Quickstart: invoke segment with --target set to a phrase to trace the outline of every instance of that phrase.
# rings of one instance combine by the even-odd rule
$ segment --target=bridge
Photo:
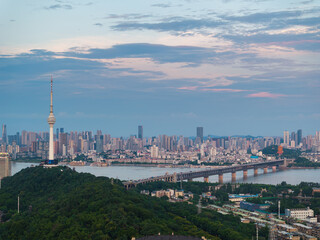
[[[209,182],[209,176],[215,175],[219,175],[219,183],[223,183],[223,174],[228,173],[232,173],[232,182],[236,182],[236,171],[243,171],[243,178],[246,179],[248,174],[248,169],[254,169],[254,176],[258,176],[258,169],[263,169],[264,174],[268,173],[268,168],[272,168],[272,172],[276,172],[277,168],[286,167],[287,163],[287,159],[284,160],[267,161],[263,162],[255,163],[225,167],[216,168],[212,169],[208,169],[201,171],[182,172],[180,173],[166,174],[161,176],[151,177],[150,178],[124,182],[124,186],[128,189],[134,187],[135,187],[139,184],[144,184],[157,181],[176,182],[186,180],[191,181],[195,178],[199,178],[203,177],[205,182]]]

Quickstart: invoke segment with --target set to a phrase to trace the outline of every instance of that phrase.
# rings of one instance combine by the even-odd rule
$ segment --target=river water
[[[112,178],[117,178],[121,180],[136,180],[150,177],[155,176],[163,175],[167,173],[195,171],[203,170],[204,169],[190,168],[162,168],[154,167],[132,166],[111,166],[105,167],[83,166],[75,166],[76,171],[81,172],[85,172],[90,173],[96,176],[104,176]],[[237,172],[237,182],[242,183],[244,182],[249,183],[278,184],[284,181],[290,184],[298,184],[301,182],[315,182],[320,183],[320,169],[295,169],[282,171],[278,171],[273,174],[269,168],[268,174],[263,174],[263,170],[259,168],[259,175],[256,177],[253,176],[253,170],[248,170],[248,178],[245,180],[243,180],[241,171]],[[11,176],[23,169],[32,165],[32,163],[16,162],[11,162]],[[231,172],[223,175],[225,184],[227,182],[231,182]],[[218,182],[218,176],[210,176],[209,179],[210,182]],[[194,181],[203,181],[203,178],[199,179],[194,179]]]

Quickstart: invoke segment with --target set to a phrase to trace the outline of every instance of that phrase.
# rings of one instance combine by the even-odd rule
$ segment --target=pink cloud
[[[299,40],[297,41],[286,41],[272,42],[260,44],[260,45],[265,46],[275,45],[282,46],[286,46],[297,45],[307,43],[320,43],[320,40]]]
[[[199,87],[195,86],[186,86],[178,88],[180,90],[195,90]]]
[[[286,96],[288,95],[279,94],[275,94],[267,92],[257,92],[259,93],[255,93],[247,95],[247,97],[254,98],[277,98],[281,97]]]
[[[206,88],[208,89],[202,89],[202,91],[206,91],[219,92],[242,92],[247,91],[249,90],[235,89],[225,89],[227,88],[221,89],[210,89]]]

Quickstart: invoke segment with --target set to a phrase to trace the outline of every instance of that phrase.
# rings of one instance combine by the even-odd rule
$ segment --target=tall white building
[[[290,144],[290,142],[289,131],[284,131],[284,144],[285,146],[289,146]]]
[[[52,89],[53,83],[52,76],[51,79],[51,97],[50,112],[49,116],[47,120],[50,127],[49,146],[49,164],[53,163],[54,158],[54,154],[53,137],[53,127],[56,121],[56,118],[54,117],[53,110],[53,93]]]
[[[158,158],[159,154],[159,148],[157,146],[153,145],[151,148],[151,158]]]
[[[285,216],[299,219],[304,220],[310,217],[313,217],[314,215],[314,211],[308,207],[309,208],[292,209],[285,209]]]

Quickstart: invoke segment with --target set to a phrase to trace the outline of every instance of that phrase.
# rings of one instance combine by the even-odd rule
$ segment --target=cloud
[[[241,16],[226,16],[220,15],[221,18],[232,21],[236,21],[248,23],[258,23],[271,22],[276,19],[286,19],[292,17],[299,17],[304,13],[301,11],[296,10],[298,11],[287,11],[267,12],[263,12],[243,15]]]
[[[243,92],[248,91],[250,90],[236,89],[228,89],[224,88],[226,89],[221,88],[221,89],[206,88],[201,90],[202,91],[206,91],[211,92],[209,91],[214,92],[234,92],[232,93]]]
[[[256,33],[258,34],[250,35],[224,35],[223,37],[227,39],[231,40],[239,44],[257,44],[272,45],[276,45],[281,46],[290,45],[290,47],[295,48],[297,44],[302,46],[297,46],[297,48],[301,49],[303,49],[303,45],[302,43],[307,41],[312,42],[316,45],[318,44],[318,38],[317,33],[313,33],[293,34],[274,34],[260,33]],[[306,46],[305,49],[309,49],[311,48]]]
[[[130,19],[142,19],[152,17],[152,15],[148,14],[142,14],[130,13],[128,14],[110,14],[106,17],[104,18],[109,19],[127,19],[125,20]]]
[[[201,47],[185,46],[169,46],[160,44],[138,43],[133,43],[131,44],[123,44],[115,45],[110,48],[104,49],[90,49],[85,53],[72,53],[74,52],[65,53],[69,56],[86,58],[99,59],[129,58],[148,58],[152,59],[157,62],[162,63],[173,63],[177,62],[188,63],[192,63],[197,64],[192,66],[198,66],[198,64],[205,62],[212,62],[215,57],[233,54],[230,52],[216,52],[212,49],[205,48]]]
[[[111,28],[114,30],[120,31],[137,30],[141,30],[146,29],[146,30],[169,31],[186,31],[194,29],[209,28],[214,28],[220,26],[225,23],[220,21],[209,19],[182,19],[180,20],[174,20],[155,23],[150,23],[126,22],[120,23],[112,26]]]
[[[180,87],[177,89],[182,90],[191,90],[189,91],[193,90],[197,90],[198,88],[198,86],[183,86],[185,87]]]
[[[54,4],[56,5],[52,5],[48,7],[45,7],[45,9],[50,10],[64,9],[69,10],[73,9],[73,7],[71,5],[67,4]]]
[[[273,99],[286,96],[288,95],[281,94],[277,94],[266,92],[257,92],[259,93],[248,94],[247,97],[252,98],[273,98]]]
[[[304,1],[299,2],[302,4],[306,4],[313,3],[315,1],[313,0],[308,0]]]
[[[154,7],[167,8],[171,7],[171,5],[169,4],[159,3],[161,4],[153,4],[150,6]]]

